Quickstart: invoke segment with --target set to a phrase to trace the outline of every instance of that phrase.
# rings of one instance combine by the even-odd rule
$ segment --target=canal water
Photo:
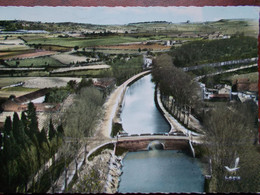
[[[166,120],[161,114],[158,110],[155,104],[154,100],[154,96],[155,86],[153,82],[151,82],[151,77],[152,79],[151,73],[138,80],[129,87],[126,92],[124,98],[121,116],[123,128],[125,131],[131,134],[152,133],[157,133],[159,132],[164,133],[170,131],[170,126]]]
[[[201,170],[201,165],[198,160],[191,157],[181,151],[171,150],[151,150],[149,151],[129,152],[124,159],[120,184],[118,192],[123,193],[133,193],[138,192],[142,193],[169,192],[175,193],[182,192],[186,193],[193,192],[203,192],[204,188],[204,178]],[[151,79],[151,75],[147,75],[137,81],[130,86],[126,92],[121,116],[123,127],[125,131],[131,134],[169,132],[170,126],[157,109],[154,100],[154,90],[155,86]]]

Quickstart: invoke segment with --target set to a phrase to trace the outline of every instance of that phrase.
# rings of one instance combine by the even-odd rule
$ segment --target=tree
[[[260,177],[260,166],[258,162],[260,158],[257,154],[255,146],[253,145],[254,141],[254,134],[253,129],[257,130],[254,126],[255,117],[249,110],[246,105],[240,103],[232,106],[225,106],[217,107],[206,115],[205,122],[206,132],[205,141],[207,145],[209,157],[212,161],[212,179],[216,182],[212,184],[217,192],[255,192],[260,190],[260,186],[258,181]],[[241,180],[237,182],[233,182],[229,183],[224,180],[224,178],[228,173],[225,171],[224,166],[233,166],[234,160],[236,157],[240,157],[239,165],[240,169],[236,173],[241,176]]]
[[[15,112],[13,115],[13,134],[16,141],[19,145],[23,145],[24,141],[27,141],[25,140],[24,139],[24,131],[22,123],[19,118],[17,113]]]
[[[179,107],[178,111],[183,107],[187,105],[192,106],[198,102],[199,98],[199,88],[198,84],[194,81],[193,81],[192,77],[187,74],[182,70],[174,66],[171,56],[167,55],[168,54],[164,54],[159,56],[153,61],[153,68],[152,72],[153,76],[153,80],[159,87],[162,94],[168,97],[173,96],[175,104],[175,106]]]
[[[53,119],[50,119],[49,128],[49,134],[48,132],[49,136],[49,140],[51,141],[56,135],[56,132],[53,125],[52,120]]]
[[[57,131],[59,136],[63,136],[64,134],[64,130],[62,124],[61,124],[57,127]]]
[[[28,124],[29,132],[33,135],[37,135],[39,132],[38,127],[38,123],[37,119],[36,110],[33,103],[31,101],[28,105],[27,116]]]
[[[76,52],[79,48],[79,46],[75,46],[74,49]]]
[[[65,134],[66,136],[75,138],[79,138],[92,135],[93,131],[93,129],[96,120],[104,101],[103,96],[103,94],[97,89],[92,87],[88,87],[86,88],[82,88],[79,92],[75,102],[71,108],[65,115],[63,121],[64,128]]]
[[[6,117],[6,119],[4,125],[4,132],[6,135],[10,135],[12,130],[12,121],[10,116]]]
[[[19,61],[16,61],[16,67],[18,67],[20,63]]]
[[[39,134],[37,135],[39,135],[38,138],[40,144],[41,144],[45,143],[43,142],[48,143],[47,134],[44,128],[43,128]]]
[[[87,87],[89,87],[93,85],[93,80],[92,79],[82,78],[82,79],[79,84],[77,90],[78,93],[82,88]]]
[[[141,48],[139,48],[138,50],[139,54],[141,52]]]

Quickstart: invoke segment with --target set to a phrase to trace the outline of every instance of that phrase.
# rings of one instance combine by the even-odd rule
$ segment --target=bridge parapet
[[[125,139],[119,139],[117,142],[117,146],[120,147],[124,148],[130,151],[137,151],[144,150],[148,150],[149,143],[150,143],[153,141],[158,141],[164,145],[164,149],[169,150],[185,150],[189,149],[189,141],[186,139],[169,139],[161,138],[154,136],[155,137],[149,136],[151,137],[143,137],[141,136],[137,139],[129,139],[129,137]]]

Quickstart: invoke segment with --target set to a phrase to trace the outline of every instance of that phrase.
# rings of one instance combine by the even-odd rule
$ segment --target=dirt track
[[[139,48],[141,49],[143,49],[147,48],[145,49],[161,50],[169,49],[172,47],[170,46],[166,46],[158,44],[147,45],[145,44],[131,44],[127,45],[123,45],[109,46],[100,46],[96,48],[112,49],[116,49],[131,50],[138,50]]]

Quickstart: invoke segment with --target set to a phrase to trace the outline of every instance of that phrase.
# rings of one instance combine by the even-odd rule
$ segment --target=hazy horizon
[[[112,25],[119,26],[120,26],[132,24],[149,23],[154,23],[159,22],[157,23],[163,22],[167,23],[176,24],[186,23],[187,21],[180,22],[176,22],[162,21],[142,21],[130,23],[122,24],[100,24],[90,23],[74,22],[44,22],[38,21],[22,20],[11,19],[7,20],[1,20],[0,18],[0,21],[17,21],[34,22],[39,22],[49,24],[47,23],[51,24],[52,23],[57,24],[72,23],[77,24],[92,25],[109,26],[109,25],[114,26]],[[192,22],[189,23],[197,23],[212,22],[216,22],[222,20],[256,20],[258,19],[248,18],[235,18],[233,19],[221,19],[208,21]]]
[[[136,23],[154,21],[165,21],[173,23],[182,23],[189,20],[192,23],[212,21],[217,21],[221,19],[259,19],[259,7],[249,6],[245,6],[213,7],[43,7],[37,6],[35,7],[0,7],[0,20],[22,20],[35,22],[52,23],[62,23],[67,22],[98,25],[126,25],[130,23]]]

